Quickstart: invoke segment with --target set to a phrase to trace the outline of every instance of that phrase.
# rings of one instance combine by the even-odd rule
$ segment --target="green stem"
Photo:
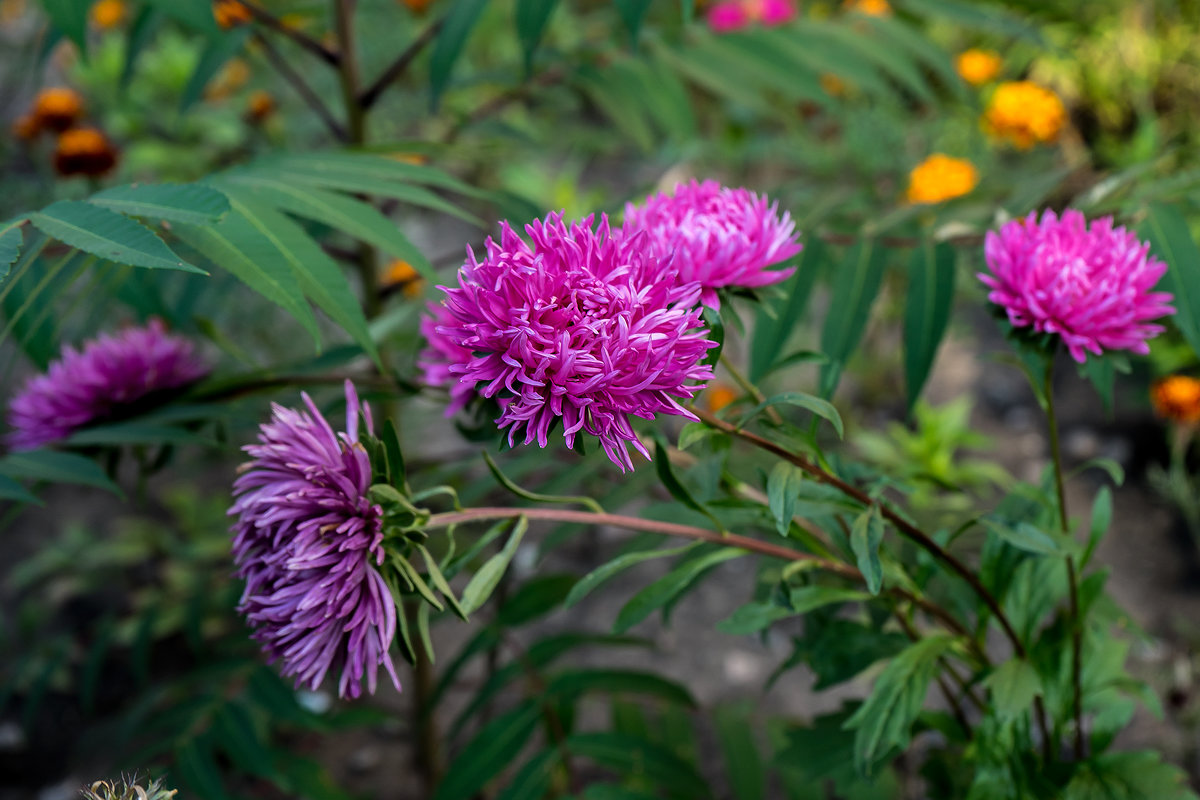
[[[758,404],[765,402],[765,396],[740,370],[727,355],[726,351],[722,350],[719,359],[719,363],[729,374],[736,384]],[[773,407],[767,407],[766,412],[773,423],[779,424],[783,421],[777,410]]]
[[[435,688],[434,669],[431,657],[422,644],[415,648],[414,673],[414,689],[418,731],[415,744],[416,766],[425,778],[428,796],[432,796],[440,784],[444,774],[440,744],[440,735],[437,727],[436,710],[432,702]],[[418,604],[406,604],[401,612],[409,615],[409,628],[416,630]]]

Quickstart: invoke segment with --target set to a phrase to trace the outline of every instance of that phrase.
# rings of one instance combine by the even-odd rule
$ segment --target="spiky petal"
[[[693,181],[676,185],[672,193],[653,194],[642,205],[626,204],[624,230],[627,235],[644,230],[660,259],[670,258],[682,283],[698,281],[702,288],[701,302],[714,308],[719,306],[717,290],[728,287],[761,287],[783,281],[794,272],[794,268],[773,271],[768,269],[797,255],[802,249],[792,219],[786,211],[780,214],[778,206],[744,188],[727,188],[712,180]]]
[[[699,284],[681,282],[669,261],[655,258],[644,235],[626,237],[612,232],[605,216],[594,231],[592,217],[568,224],[555,212],[525,227],[532,244],[526,242],[509,226],[503,223],[499,241],[489,238],[482,260],[471,252],[458,274],[458,286],[445,288],[445,322],[434,329],[457,349],[447,371],[469,390],[500,401],[503,410],[496,423],[508,430],[509,442],[547,446],[551,426],[561,421],[566,444],[572,446],[580,430],[598,437],[608,457],[623,470],[633,467],[626,445],[649,457],[632,428],[631,417],[653,419],[657,413],[695,417],[678,402],[692,397],[713,374],[701,361],[715,344],[708,339],[699,315]]]
[[[1039,220],[1037,212],[1006,224],[998,231],[986,234],[985,257],[990,272],[977,275],[991,290],[987,299],[1003,308],[1012,325],[1060,336],[1075,362],[1084,363],[1087,352],[1099,356],[1106,350],[1127,350],[1141,355],[1149,352],[1147,341],[1162,332],[1164,327],[1148,322],[1174,312],[1171,294],[1151,291],[1168,267],[1149,253],[1149,246],[1105,216],[1089,223],[1079,210],[1064,210],[1061,219],[1051,210],[1044,211]]]
[[[387,584],[376,567],[384,562],[382,509],[367,497],[372,473],[369,455],[357,439],[360,412],[369,432],[372,427],[369,408],[359,402],[352,383],[346,381],[347,430],[336,434],[307,395],[302,395],[307,411],[274,406],[272,419],[260,427],[259,443],[243,448],[252,458],[234,484],[235,501],[228,514],[235,517],[233,551],[238,574],[247,583],[239,606],[271,662],[282,661],[282,673],[315,691],[329,671],[338,672],[338,693],[344,697],[359,697],[364,676],[371,694],[376,690],[378,667],[383,666],[399,690],[399,682],[389,651],[396,632],[397,612]]]

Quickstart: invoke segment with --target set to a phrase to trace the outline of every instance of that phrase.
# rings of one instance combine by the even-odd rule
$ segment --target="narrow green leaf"
[[[557,747],[550,747],[530,759],[517,773],[512,780],[497,796],[496,800],[542,800],[549,790],[555,771],[560,767],[562,754]]]
[[[79,447],[103,445],[171,445],[194,444],[212,446],[216,444],[214,440],[179,427],[136,420],[126,422],[86,427],[77,431],[66,440],[66,444]]]
[[[827,315],[821,334],[821,350],[831,361],[822,367],[820,382],[822,395],[829,398],[836,388],[842,369],[858,346],[868,321],[870,309],[881,287],[886,261],[885,252],[870,240],[863,240],[851,248],[835,278],[830,307],[838,311]]]
[[[406,474],[406,466],[399,438],[399,434],[393,419],[390,417],[385,420],[380,438],[384,445],[385,454],[387,465],[388,477],[393,486],[399,488],[407,485]]]
[[[984,518],[982,522],[989,531],[1013,546],[1024,551],[1041,555],[1064,555],[1064,545],[1057,538],[1026,521],[1019,521],[1012,524],[1004,524],[995,520]]]
[[[482,606],[495,589],[512,559],[528,527],[528,520],[522,516],[514,524],[509,538],[502,550],[491,558],[474,574],[462,593],[461,604],[463,611],[468,614],[472,613]]]
[[[766,399],[744,414],[738,424],[740,428],[765,408],[777,405],[791,405],[806,409],[829,422],[834,428],[840,438],[844,437],[844,428],[842,420],[836,408],[826,400],[802,392],[785,392]]]
[[[683,554],[697,547],[699,543],[694,543],[675,548],[637,551],[624,554],[604,564],[590,572],[577,582],[568,594],[564,602],[564,608],[569,608],[577,603],[584,597],[600,585],[621,572],[643,562],[658,558],[670,557]]]
[[[985,684],[990,688],[994,707],[1001,719],[1012,719],[1029,711],[1035,697],[1041,693],[1041,682],[1036,670],[1028,661],[1013,657],[999,666],[986,680]]]
[[[501,486],[517,496],[534,502],[583,505],[598,513],[604,513],[603,508],[592,498],[585,496],[571,496],[549,495],[529,491],[521,487],[505,475],[488,452],[484,450],[483,458],[493,476]]]
[[[375,194],[376,189],[358,188],[369,181],[380,182],[397,182],[440,187],[468,196],[485,197],[485,193],[435,167],[423,164],[414,164],[366,152],[335,151],[264,157],[256,161],[251,169],[255,173],[269,176],[273,174],[292,182],[302,182]],[[351,186],[342,185],[342,180],[359,182]]]
[[[5,475],[0,474],[0,500],[5,500],[42,506],[44,503],[26,489],[21,484]]]
[[[487,4],[487,0],[457,0],[447,12],[444,25],[436,40],[430,62],[431,106],[436,110],[441,96],[449,82],[451,74],[469,35]]]
[[[181,747],[175,754],[175,773],[186,786],[190,787],[195,796],[211,800],[223,800],[229,796],[222,781],[220,771],[207,742],[201,741],[193,737],[186,737]]]
[[[532,700],[526,700],[515,708],[491,721],[466,745],[456,758],[433,796],[434,800],[468,800],[512,763],[536,728],[540,714],[539,706]]]
[[[764,304],[764,308],[758,312],[753,332],[749,369],[749,377],[752,382],[758,382],[775,366],[784,350],[790,337],[800,324],[819,275],[822,269],[827,247],[820,239],[814,238],[806,242],[798,262],[795,274],[781,285],[785,295],[781,300]]]
[[[720,530],[724,528],[708,508],[694,498],[691,493],[682,483],[675,474],[668,455],[668,446],[662,434],[656,431],[655,440],[654,463],[659,480],[671,495],[675,499],[683,505],[708,517]]]
[[[117,263],[148,268],[172,269],[207,275],[207,273],[185,262],[177,255],[152,231],[143,225],[118,213],[82,201],[59,201],[41,211],[30,215],[31,222],[45,233],[72,247]]]
[[[525,69],[527,74],[531,72],[535,52],[541,41],[546,25],[558,4],[558,0],[517,0],[514,21],[523,52]]]
[[[1080,560],[1080,572],[1084,570],[1090,561],[1096,549],[1110,526],[1113,511],[1112,494],[1108,486],[1104,486],[1097,493],[1094,499],[1091,512],[1088,541]]]
[[[614,633],[623,633],[642,621],[653,612],[670,602],[683,592],[706,571],[726,561],[746,555],[746,551],[736,548],[721,548],[694,559],[688,560],[671,570],[668,574],[645,587],[632,597],[621,609],[614,624]]]
[[[613,0],[613,4],[630,34],[631,42],[636,46],[644,18],[651,4],[651,0]]]
[[[18,220],[8,227],[0,228],[0,286],[4,283],[14,262],[19,258],[23,242],[23,236],[21,228],[22,220]]]
[[[87,36],[89,17],[89,11],[93,0],[41,0],[42,6],[54,27],[63,34],[70,38],[86,59],[87,51]]]
[[[391,562],[399,572],[403,575],[405,579],[426,602],[435,607],[440,611],[444,609],[440,601],[414,567],[402,555],[396,554],[391,557]]]
[[[138,59],[154,39],[160,24],[163,20],[164,16],[158,9],[151,6],[143,6],[137,13],[129,28],[126,40],[124,62],[119,82],[122,92],[126,91],[133,77]]]
[[[468,616],[459,603],[451,587],[441,571],[433,557],[424,546],[418,545],[417,548],[421,554],[426,565],[427,571],[433,584],[446,599],[456,614],[465,621]]]
[[[801,486],[805,480],[804,473],[797,467],[785,461],[778,461],[768,476],[767,485],[768,505],[775,519],[777,530],[781,536],[787,536],[790,530]]]
[[[223,194],[211,187],[197,184],[135,184],[105,190],[89,198],[87,202],[105,207],[123,214],[181,223],[202,225],[216,222],[230,210],[229,203]]]
[[[232,57],[241,51],[249,34],[248,30],[237,29],[209,38],[207,44],[180,97],[179,112],[184,114],[200,99],[209,83]]]
[[[94,461],[77,454],[45,450],[36,450],[28,452],[11,453],[0,459],[0,473],[11,478],[88,486],[102,489],[120,495],[121,491]]]
[[[1043,45],[1044,38],[1040,30],[1029,21],[999,5],[961,0],[897,0],[897,4],[904,10],[917,14],[943,18],[990,35],[1003,35],[1012,36]]]
[[[947,326],[953,301],[956,272],[954,247],[946,242],[936,244],[926,239],[922,245],[914,250],[909,269],[909,283],[904,322],[904,347],[907,406],[910,413],[926,381]]]
[[[857,566],[864,577],[871,595],[878,594],[882,585],[882,566],[879,555],[879,547],[882,541],[885,526],[880,513],[879,506],[873,505],[856,519],[851,530],[850,545],[856,557]]]
[[[177,21],[199,32],[221,36],[227,34],[219,28],[212,10],[212,2],[208,0],[145,0],[148,4],[160,10]]]
[[[714,719],[718,742],[723,756],[730,785],[735,800],[764,800],[766,793],[766,774],[761,753],[755,739],[755,733],[759,726],[753,723],[746,712],[737,710],[729,706],[722,706],[715,711]]]
[[[1174,294],[1173,303],[1177,311],[1170,319],[1195,351],[1200,353],[1200,251],[1191,234],[1185,217],[1175,206],[1151,205],[1146,219],[1139,227],[1139,233],[1150,241],[1152,253],[1166,261],[1168,268],[1159,284],[1159,288]]]
[[[677,683],[653,673],[611,668],[597,669],[576,669],[558,673],[549,680],[546,689],[547,695],[566,695],[571,696],[591,692],[611,694],[637,694],[657,697],[669,703],[690,708],[696,708],[696,702],[689,691]]]
[[[697,800],[713,797],[708,783],[692,766],[661,746],[632,737],[614,733],[601,732],[576,734],[566,738],[564,745],[572,755],[588,759],[614,770],[627,779],[644,780],[669,790],[672,794]],[[613,798],[620,795],[606,795]]]

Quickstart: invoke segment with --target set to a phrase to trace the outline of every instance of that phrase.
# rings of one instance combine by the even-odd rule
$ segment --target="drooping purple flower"
[[[507,429],[510,445],[524,432],[524,443],[546,447],[551,426],[561,420],[565,442],[570,447],[581,430],[597,437],[609,458],[623,470],[633,466],[626,445],[649,457],[632,428],[630,417],[653,419],[658,412],[696,418],[678,402],[692,397],[713,374],[701,361],[712,346],[700,319],[698,283],[681,283],[671,264],[654,256],[643,233],[627,237],[612,232],[605,216],[593,231],[593,217],[567,224],[557,212],[525,226],[532,245],[523,240],[509,225],[503,223],[499,242],[489,238],[482,261],[472,251],[458,274],[459,286],[442,288],[446,293],[444,322],[434,329],[456,349],[446,370],[469,390],[500,401],[502,412],[496,423]]]
[[[282,661],[282,673],[315,691],[329,671],[340,673],[337,690],[342,697],[359,697],[364,675],[369,693],[376,690],[378,667],[383,666],[399,690],[399,682],[389,651],[396,633],[397,611],[387,584],[376,567],[384,562],[382,509],[368,498],[372,472],[367,452],[357,439],[360,412],[368,431],[373,430],[369,408],[360,402],[350,381],[344,386],[347,400],[346,432],[335,433],[306,393],[302,396],[308,412],[273,406],[272,420],[260,426],[259,443],[244,448],[254,459],[244,466],[234,485],[235,501],[228,514],[235,517],[233,551],[238,575],[247,582],[239,607],[271,662]]]
[[[784,281],[794,272],[794,268],[772,271],[767,269],[797,255],[802,249],[794,223],[786,211],[780,214],[778,206],[744,188],[727,188],[712,180],[677,184],[672,193],[652,195],[642,205],[626,204],[624,230],[628,236],[637,231],[645,231],[660,258],[672,257],[681,282],[698,281],[702,287],[702,303],[719,308],[718,289],[726,287],[760,287]]]
[[[31,378],[10,401],[7,417],[12,430],[7,436],[7,444],[13,451],[26,451],[64,439],[83,426],[129,415],[153,405],[175,390],[183,388],[208,374],[209,368],[197,355],[192,341],[168,333],[162,320],[152,319],[147,325],[104,334],[84,344],[81,350],[65,347],[60,358],[50,364],[46,372]]]
[[[1111,216],[1088,222],[1081,212],[1067,209],[1060,218],[1051,210],[1045,210],[1039,222],[1037,213],[1005,224],[1000,231],[986,234],[985,255],[991,274],[979,273],[978,278],[992,290],[987,298],[1004,309],[1011,325],[1059,335],[1075,362],[1084,363],[1087,351],[1100,356],[1104,350],[1126,350],[1143,355],[1149,352],[1147,341],[1165,329],[1147,321],[1174,313],[1171,294],[1151,291],[1168,267],[1149,253],[1149,245],[1122,227],[1114,227]]]

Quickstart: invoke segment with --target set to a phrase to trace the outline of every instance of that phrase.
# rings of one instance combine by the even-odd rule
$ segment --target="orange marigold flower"
[[[110,30],[120,25],[125,19],[127,12],[126,3],[122,0],[97,0],[90,9],[90,18],[93,25],[100,30]]]
[[[432,4],[434,0],[400,0],[401,4],[405,6],[411,11],[416,14],[423,14]]]
[[[879,17],[891,15],[891,7],[887,0],[845,0],[844,6],[847,10],[857,12],[866,15]]]
[[[77,128],[64,132],[59,136],[54,157],[54,167],[61,176],[81,175],[93,177],[103,175],[114,167],[117,161],[117,151],[102,132],[93,128]]]
[[[701,398],[702,405],[709,413],[715,413],[728,406],[740,397],[738,391],[729,385],[714,381],[704,392]]]
[[[906,195],[908,202],[916,204],[933,204],[965,195],[972,191],[978,183],[978,172],[971,162],[939,153],[935,153],[913,168],[909,176],[909,183]]]
[[[958,55],[956,59],[956,68],[958,73],[963,80],[972,85],[977,86],[987,83],[999,75],[1002,65],[1002,61],[1000,55],[994,51],[978,49],[970,49]]]
[[[1174,375],[1156,382],[1151,389],[1151,398],[1155,411],[1160,417],[1173,422],[1192,425],[1200,422],[1200,380],[1185,375]]]
[[[384,287],[390,289],[394,288],[399,290],[407,297],[419,297],[424,289],[424,282],[413,266],[406,261],[397,259],[389,264],[384,275],[383,282]]]
[[[993,94],[984,115],[984,127],[993,135],[1011,142],[1020,149],[1027,149],[1036,143],[1046,143],[1056,141],[1067,120],[1066,110],[1060,98],[1052,91],[1028,81],[1002,83]]]
[[[81,95],[72,89],[63,87],[52,87],[41,90],[33,103],[32,114],[40,128],[61,132],[73,126],[83,114],[84,106]]]
[[[256,124],[262,123],[276,111],[276,103],[272,95],[263,90],[256,90],[247,98],[246,117],[249,122]]]
[[[213,9],[214,18],[222,29],[230,29],[250,22],[253,18],[249,9],[239,0],[214,0]]]

